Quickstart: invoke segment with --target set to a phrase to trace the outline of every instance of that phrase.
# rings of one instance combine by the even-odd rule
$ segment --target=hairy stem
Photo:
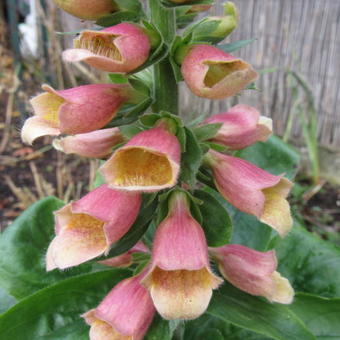
[[[160,62],[154,65],[154,97],[155,101],[152,108],[154,112],[158,112],[162,110],[171,112],[173,114],[178,114],[178,88],[168,56]],[[151,21],[162,34],[166,44],[170,46],[176,32],[176,28],[175,13],[174,9],[162,7],[160,0],[149,0],[149,5],[151,17]]]

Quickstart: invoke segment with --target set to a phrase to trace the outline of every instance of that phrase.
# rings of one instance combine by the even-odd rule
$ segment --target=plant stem
[[[173,114],[178,114],[178,88],[168,56],[154,66],[154,99],[155,101],[152,107],[154,112],[158,112],[162,110],[171,112]],[[149,5],[151,17],[151,21],[161,33],[164,39],[164,41],[169,47],[174,37],[176,32],[175,10],[170,8],[166,8],[162,6],[160,0],[149,0]]]

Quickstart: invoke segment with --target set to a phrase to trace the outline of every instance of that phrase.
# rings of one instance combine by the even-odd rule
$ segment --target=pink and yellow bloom
[[[90,340],[142,340],[152,321],[155,311],[151,298],[147,290],[140,282],[144,274],[142,273],[134,277],[129,278],[122,281],[113,288],[100,304],[96,308],[89,311],[83,315],[86,322],[91,326],[90,333]]]
[[[125,85],[103,84],[93,84],[57,91],[47,85],[41,86],[45,92],[33,98],[31,102],[34,112],[34,116],[26,120],[22,129],[21,134],[23,141],[30,144],[37,138],[45,135],[74,134],[78,134],[85,133],[100,129],[104,126],[115,116],[122,104],[128,100],[128,87]]]
[[[211,248],[211,251],[218,262],[219,268],[224,278],[238,288],[252,295],[263,296],[272,302],[276,302],[284,304],[289,304],[293,301],[294,291],[287,279],[283,277],[276,271],[277,267],[277,259],[274,251],[262,252],[256,251],[241,245],[232,244],[217,248]]]
[[[234,206],[242,211],[253,215],[276,230],[282,236],[286,235],[291,228],[293,222],[291,217],[289,204],[286,199],[293,184],[281,175],[277,176],[271,174],[259,168],[247,161],[211,150],[210,150],[206,157],[207,164],[211,167],[213,173],[215,185],[224,198]]]
[[[249,64],[242,60],[222,51],[214,46],[213,45],[193,45],[183,60],[181,70],[184,79],[187,85],[194,94],[201,97],[212,99],[221,99],[235,95],[245,88],[245,86],[256,79],[257,74]]]
[[[135,24],[127,23],[122,23],[99,31],[85,30],[74,41],[74,48],[63,51],[63,57],[66,62],[78,62],[82,61],[93,67],[104,71],[118,73],[124,73],[132,71],[142,65],[147,60],[151,47],[149,36],[144,32],[142,28]]]
[[[56,235],[49,246],[46,257],[46,264],[47,270],[52,270],[56,268],[64,269],[70,267],[75,266],[101,255],[107,252],[112,244],[120,239],[131,227],[138,215],[141,204],[141,198],[140,194],[119,191],[108,188],[107,185],[102,185],[76,201],[68,204],[59,210],[55,212],[55,229]]]
[[[55,3],[62,9],[72,15],[79,18],[87,20],[95,20],[103,16],[107,15],[116,11],[117,10],[117,6],[113,0],[95,0],[97,1],[89,0],[54,0]]]
[[[171,187],[176,184],[180,166],[180,161],[181,149],[180,144],[175,135],[168,131],[166,125],[160,125],[151,129],[141,132],[136,135],[127,143],[122,147],[116,150],[110,159],[100,168],[107,184],[112,188],[136,191],[152,192]]]
[[[222,125],[216,134],[212,139],[212,141],[226,146],[230,149],[235,150],[242,149],[258,141],[266,141],[272,132],[272,119],[260,115],[259,111],[252,107],[247,105],[240,104],[233,107],[227,112],[214,115],[205,120],[203,124],[221,123]]]
[[[199,317],[206,309],[210,301],[212,294],[212,290],[217,288],[222,281],[219,277],[212,273],[209,263],[207,244],[204,233],[200,225],[191,215],[188,200],[186,194],[182,192],[176,192],[171,195],[169,206],[169,212],[167,216],[158,227],[155,236],[150,267],[145,277],[142,282],[149,290],[156,309],[166,319],[193,319]]]
[[[80,134],[69,136],[59,139],[54,139],[53,144],[54,148],[67,154],[76,154],[84,157],[95,158],[102,158],[112,153],[112,147],[124,141],[122,134],[120,132],[119,128],[109,128],[94,131],[87,133]]]

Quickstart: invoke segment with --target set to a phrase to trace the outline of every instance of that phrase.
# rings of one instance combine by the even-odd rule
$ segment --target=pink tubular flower
[[[149,249],[145,246],[143,242],[139,241],[136,245],[126,252],[120,255],[100,261],[97,262],[99,263],[107,266],[114,267],[126,267],[130,266],[133,262],[132,254],[137,253],[150,253]]]
[[[204,124],[222,123],[221,127],[211,141],[224,145],[233,150],[242,149],[258,141],[266,141],[272,132],[272,120],[269,118],[261,116],[259,112],[254,108],[247,105],[240,104],[233,107],[227,112],[214,115],[205,120]]]
[[[110,245],[118,240],[127,232],[134,222],[139,212],[141,201],[141,196],[136,193],[131,193],[113,190],[108,188],[107,185],[102,185],[77,201],[68,204],[61,209],[55,212],[55,228],[56,236],[52,241],[47,251],[46,260],[46,264],[47,270],[52,270],[56,268],[64,269],[70,267],[75,266],[103,254],[109,250]]]
[[[275,176],[255,166],[247,161],[211,150],[207,154],[206,160],[212,170],[216,187],[225,199],[241,211],[254,215],[259,219],[273,228],[282,236],[286,235],[292,227],[292,221],[289,204],[286,199],[293,184],[281,175]]]
[[[151,192],[174,186],[176,183],[179,171],[180,157],[181,152],[180,145],[176,137],[165,128],[167,127],[159,125],[149,130],[143,131],[134,136],[129,142],[122,147],[116,150],[110,159],[101,167],[101,171],[108,185],[113,188],[135,191]]]
[[[276,271],[277,265],[277,259],[274,251],[262,252],[256,251],[241,245],[227,245],[217,248],[210,248],[218,262],[219,268],[223,276],[231,283],[238,288],[250,294],[265,297],[270,301],[285,304],[289,304],[293,301],[294,291],[287,279],[283,277]]]
[[[142,340],[145,334],[152,321],[155,311],[152,301],[146,288],[141,285],[140,281],[144,274],[142,273],[134,277],[129,278],[122,281],[114,287],[99,305],[98,307],[89,311],[83,315],[84,319],[91,326],[90,333],[90,340]]]
[[[74,134],[85,133],[102,128],[105,125],[115,116],[120,107],[128,98],[127,89],[127,85],[101,84],[95,84],[91,85],[86,85],[64,90],[57,91],[47,85],[41,86],[45,92],[33,98],[31,102],[34,112],[34,116],[26,120],[22,129],[21,134],[23,141],[30,144],[37,138],[45,135]]]
[[[76,62],[83,61],[92,66],[103,71],[119,73],[124,73],[132,71],[142,65],[148,58],[151,46],[149,38],[147,34],[140,27],[135,24],[127,23],[120,24],[106,28],[100,31],[95,31],[87,30],[82,32],[74,41],[74,49],[69,49],[63,52],[63,57],[66,62]]]
[[[243,89],[249,83],[256,79],[257,74],[249,64],[238,58],[232,56],[213,46],[207,45],[194,45],[183,59],[181,70],[184,80],[192,92],[198,96],[211,99],[221,99],[235,95]]]
[[[87,20],[95,20],[101,17],[109,14],[116,11],[117,7],[114,2],[114,0],[95,0],[97,1],[89,0],[54,0],[55,3],[62,9],[72,15],[79,18]]]
[[[199,317],[206,309],[210,301],[212,294],[212,290],[217,288],[222,281],[220,278],[213,274],[210,268],[206,241],[204,233],[201,227],[195,219],[191,216],[186,194],[182,192],[175,192],[170,199],[168,215],[158,227],[154,241],[151,264],[147,274],[142,282],[149,290],[155,306],[158,312],[166,319],[191,319]]]
[[[120,132],[119,128],[110,128],[93,131],[88,133],[73,135],[75,136],[69,136],[59,139],[54,139],[53,144],[54,148],[67,154],[77,154],[84,157],[95,158],[102,158],[108,155],[112,152],[112,147],[119,143],[123,142],[124,138]]]

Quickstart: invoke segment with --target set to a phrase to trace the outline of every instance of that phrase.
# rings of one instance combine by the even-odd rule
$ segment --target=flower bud
[[[211,167],[217,189],[225,199],[238,209],[246,213],[254,215],[262,222],[270,226],[278,232],[281,236],[285,236],[291,228],[293,222],[291,217],[289,204],[286,199],[293,184],[281,175],[275,176],[259,168],[247,161],[211,150],[206,155],[207,164]]]
[[[134,222],[138,215],[141,204],[141,196],[136,193],[131,193],[113,190],[108,188],[107,185],[102,185],[77,201],[68,204],[61,209],[55,212],[55,228],[56,236],[52,241],[47,251],[46,260],[47,270],[52,270],[56,268],[64,269],[70,267],[75,266],[94,258],[107,252],[112,244],[117,241],[127,232]]]
[[[218,262],[219,268],[223,276],[231,283],[238,288],[250,294],[265,297],[270,301],[285,304],[289,304],[293,301],[294,291],[287,279],[283,277],[276,271],[277,267],[277,259],[274,251],[262,252],[256,251],[241,245],[227,245],[217,248],[210,248]]]
[[[185,193],[181,192],[176,192],[171,195],[169,206],[169,212],[167,216],[158,227],[156,231],[152,253],[152,258],[149,270],[142,282],[149,290],[155,306],[158,312],[166,319],[191,319],[199,317],[206,309],[210,301],[212,294],[212,290],[217,288],[222,281],[220,278],[213,274],[210,268],[206,241],[204,233],[201,227],[195,219],[191,216],[188,199]]]
[[[254,108],[247,105],[240,104],[233,107],[227,112],[214,115],[205,120],[203,124],[207,124],[222,123],[222,125],[216,134],[212,139],[213,142],[224,145],[233,150],[242,149],[259,141],[266,141],[272,132],[272,120],[269,118],[261,116],[259,112]]]
[[[97,1],[89,0],[54,0],[57,6],[58,6],[63,10],[76,17],[86,20],[95,20],[103,16],[107,15],[116,11],[118,7],[113,0],[95,0]]]
[[[127,91],[129,86],[124,84],[95,84],[91,85],[86,85],[64,90],[57,91],[47,85],[41,86],[45,92],[33,98],[31,102],[34,112],[34,116],[26,120],[22,129],[21,134],[22,140],[26,143],[31,144],[37,138],[45,135],[74,134],[85,133],[99,129],[106,125],[116,114],[123,103],[128,100],[129,95]]]
[[[59,139],[54,139],[53,144],[54,148],[67,154],[76,154],[84,157],[95,158],[102,158],[112,153],[112,147],[119,143],[123,142],[124,138],[120,132],[119,128],[109,128],[93,131],[88,133],[73,135],[75,136],[69,136]]]
[[[221,99],[235,95],[241,91],[249,83],[256,79],[257,74],[251,66],[242,60],[224,52],[216,47],[208,45],[193,45],[183,60],[181,70],[184,80],[192,92],[198,96],[211,99]]]
[[[143,131],[134,136],[129,142],[122,147],[116,150],[109,160],[100,168],[107,184],[113,188],[135,191],[152,192],[171,187],[176,184],[180,166],[180,160],[181,148],[178,140],[172,133],[168,131],[165,125],[159,125],[149,130]]]
[[[98,69],[109,72],[124,73],[132,71],[142,65],[148,58],[151,46],[150,40],[147,34],[138,25],[129,23],[122,23],[99,31],[85,30],[74,41],[74,49],[69,49],[63,52],[63,57],[66,62],[78,62],[82,61]]]
[[[120,255],[110,258],[108,258],[104,260],[98,261],[98,263],[108,266],[113,267],[126,267],[130,266],[133,262],[133,256],[131,256],[135,253],[150,253],[149,249],[145,246],[143,242],[139,241],[131,249],[124,253]]]
[[[90,340],[108,340],[114,339],[121,340],[125,339],[138,340],[142,340],[152,321],[155,311],[152,301],[146,288],[141,285],[140,281],[144,274],[142,273],[134,277],[129,278],[122,281],[114,287],[99,305],[98,307],[89,311],[82,316],[91,327],[90,332]]]

